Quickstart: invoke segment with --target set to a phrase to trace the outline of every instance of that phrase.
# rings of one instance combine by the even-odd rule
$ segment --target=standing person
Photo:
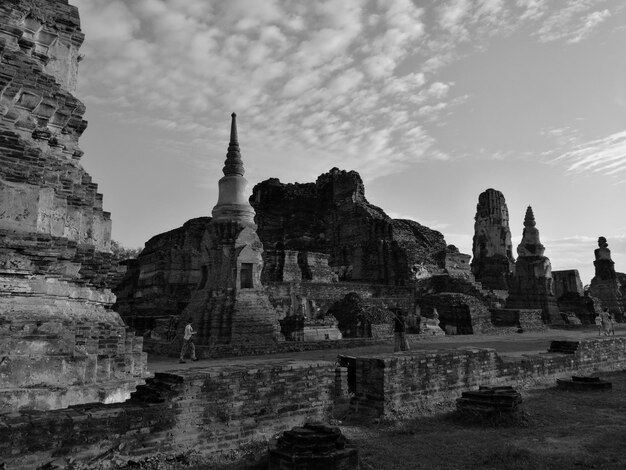
[[[595,318],[595,323],[597,327],[598,331],[598,335],[601,336],[603,327],[602,323],[602,319],[600,313],[598,313]]]
[[[609,335],[610,327],[610,321],[608,308],[604,308],[601,314],[600,314],[602,322],[603,335]]]
[[[613,335],[613,337],[615,333],[614,330],[615,321],[614,316],[612,313],[608,312],[608,330],[607,334],[609,335]]]
[[[193,328],[191,319],[189,319],[186,324],[184,332],[183,343],[180,355],[179,363],[185,363],[184,356],[189,348],[192,361],[197,361],[195,350],[195,346],[193,341],[193,337],[196,333]]]
[[[394,312],[394,352],[403,351],[409,350],[408,342],[406,338],[406,329],[405,316],[404,312]]]

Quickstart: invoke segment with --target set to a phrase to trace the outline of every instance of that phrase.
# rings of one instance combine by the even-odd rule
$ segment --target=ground
[[[626,469],[626,371],[601,375],[613,383],[613,390],[608,392],[568,392],[553,388],[522,392],[523,400],[522,410],[517,418],[505,419],[499,426],[493,419],[482,422],[464,420],[453,409],[443,410],[434,416],[411,419],[398,423],[342,426],[343,431],[359,447],[361,470],[376,469],[394,470],[415,469],[475,470],[499,469],[518,470],[597,469]]]
[[[336,423],[359,450],[361,470],[415,470],[419,469],[440,470],[535,470],[588,469],[623,470],[626,466],[626,371],[601,374],[603,379],[613,382],[613,390],[605,392],[567,392],[556,388],[522,391],[523,401],[521,410],[515,417],[486,420],[482,422],[458,415],[452,404],[440,409],[431,416],[412,418],[393,423],[375,421],[363,422],[352,422],[348,419]],[[202,461],[192,456],[168,460],[156,457],[149,461],[123,467],[127,468],[173,470],[177,469],[258,470],[267,468],[265,445],[257,445],[238,453]]]
[[[481,422],[459,416],[454,409],[454,404],[440,405],[430,416],[414,417],[408,416],[400,422],[358,421],[358,417],[344,416],[334,422],[358,448],[362,470],[444,469],[449,470],[507,469],[558,470],[568,468],[616,470],[626,468],[626,371],[601,374],[613,383],[613,390],[606,392],[566,392],[554,388],[522,391],[523,401],[522,409],[515,417]],[[413,339],[411,347],[415,349],[446,349],[471,346],[495,348],[503,357],[546,351],[553,339],[590,339],[598,336],[594,326],[576,330],[549,330],[545,332],[503,336],[450,336],[424,340]],[[156,456],[149,461],[129,465],[123,468],[174,470],[179,469],[258,470],[267,468],[265,444],[259,444],[237,452],[206,460],[192,455],[166,459]],[[261,360],[301,359],[334,360],[338,353],[353,355],[390,352],[392,345],[387,344],[358,349],[314,351],[267,356]],[[179,364],[173,358],[150,357],[150,371],[173,371],[181,368],[218,365],[222,362],[245,361],[256,362],[261,358],[243,358],[199,361],[195,363]],[[626,326],[620,325],[616,336],[626,336]]]

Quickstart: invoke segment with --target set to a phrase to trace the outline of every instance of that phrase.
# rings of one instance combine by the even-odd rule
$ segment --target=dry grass
[[[346,426],[344,431],[359,447],[362,470],[383,469],[388,470],[421,469],[469,470],[474,469],[554,470],[559,469],[626,469],[626,372],[602,375],[613,383],[613,390],[608,392],[565,392],[557,389],[537,390],[525,393],[522,410],[515,418],[507,418],[469,421],[453,412],[391,424],[365,427],[359,426]]]

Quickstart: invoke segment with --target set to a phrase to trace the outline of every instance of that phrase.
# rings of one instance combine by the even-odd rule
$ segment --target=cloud
[[[609,135],[606,137],[585,142],[577,145],[572,149],[562,153],[552,160],[553,162],[566,165],[567,172],[579,173],[593,172],[615,177],[624,178],[624,172],[626,172],[626,130]]]
[[[131,124],[167,129],[186,140],[207,146],[226,143],[230,111],[238,111],[243,145],[267,156],[267,166],[276,165],[285,178],[297,178],[341,164],[373,178],[400,171],[418,160],[453,158],[439,148],[435,130],[467,96],[458,96],[454,83],[442,77],[442,69],[459,57],[458,44],[475,47],[494,35],[507,35],[525,22],[553,24],[539,35],[545,41],[550,33],[569,41],[581,40],[608,16],[607,8],[596,8],[600,0],[583,0],[584,9],[573,2],[556,12],[549,10],[548,2],[537,0],[451,0],[435,4],[405,0],[363,2],[359,0],[322,0],[314,2],[295,2],[284,0],[232,0],[224,3],[196,0],[76,0],[86,38],[78,93],[89,103],[115,112]],[[280,165],[277,157],[297,158],[300,164]]]
[[[558,9],[547,16],[540,28],[536,34],[541,42],[548,42],[562,40],[570,44],[578,43],[591,34],[596,27],[609,17],[611,13],[609,9],[595,9],[598,4],[605,3],[601,0],[570,0],[564,8]]]

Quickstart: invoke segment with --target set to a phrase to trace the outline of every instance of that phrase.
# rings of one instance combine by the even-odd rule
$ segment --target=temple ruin
[[[414,344],[426,339],[432,345],[446,335],[494,334],[507,335],[547,329],[552,324],[588,325],[603,306],[623,322],[626,304],[626,274],[616,272],[606,238],[600,236],[595,254],[595,275],[586,293],[577,270],[552,271],[529,206],[516,262],[513,258],[507,207],[502,193],[491,188],[480,194],[475,221],[473,259],[445,241],[443,234],[413,221],[393,219],[366,200],[364,183],[357,172],[333,168],[310,183],[283,183],[274,178],[258,183],[249,193],[240,149],[236,114],[231,114],[230,138],[217,201],[211,213],[148,240],[138,258],[117,263],[111,252],[111,219],[98,188],[80,164],[79,139],[86,127],[84,105],[73,95],[83,39],[77,9],[63,0],[4,0],[0,10],[0,468],[18,469],[131,467],[157,454],[173,461],[190,455],[203,456],[262,445],[279,432],[299,427],[273,448],[293,463],[314,446],[343,469],[342,455],[354,463],[353,453],[332,427],[303,425],[308,422],[343,419],[347,412],[360,419],[404,419],[454,401],[463,391],[484,386],[551,386],[565,375],[623,369],[626,362],[626,339],[621,335],[552,341],[547,351],[505,356],[473,339],[444,350],[420,349],[391,353],[394,321],[406,318],[406,331]],[[195,323],[199,358],[230,357],[220,361],[203,361],[187,368],[174,360],[148,374],[146,352],[178,356],[182,329],[189,318]],[[292,355],[298,351],[382,345],[389,353],[333,354],[329,361]]]
[[[598,248],[594,250],[595,261],[594,259],[595,275],[592,279],[589,289],[590,296],[600,299],[603,308],[608,308],[610,313],[612,313],[617,321],[622,322],[625,320],[624,316],[626,304],[626,300],[623,295],[622,286],[614,267],[614,262],[611,257],[611,253],[606,238],[602,236],[598,238]]]
[[[553,289],[550,259],[544,256],[545,248],[541,243],[532,208],[528,206],[524,220],[524,228],[521,241],[517,249],[518,258],[515,264],[515,272],[510,281],[509,297],[507,299],[506,308],[511,309],[520,308],[525,309],[536,308],[542,310],[543,322],[547,324],[554,323],[564,323],[559,311]]]
[[[198,333],[197,344],[212,346],[220,344],[274,342],[280,339],[278,319],[261,283],[263,245],[256,234],[255,213],[248,201],[247,185],[238,142],[236,114],[232,113],[230,141],[222,177],[219,181],[219,197],[203,237],[200,258],[201,278],[196,290],[192,294],[187,307],[182,313],[183,317],[192,319]],[[181,320],[179,329],[185,328]]]
[[[490,188],[479,195],[475,219],[473,243],[473,258],[471,264],[472,271],[477,281],[481,283],[484,288],[498,290],[508,290],[509,277],[513,271],[515,261],[513,257],[511,237],[509,226],[509,215],[504,196],[500,191]]]
[[[64,1],[16,1],[0,3],[0,357],[0,411],[22,408],[53,409],[86,402],[107,402],[124,400],[146,376],[146,354],[142,352],[142,338],[130,333],[121,318],[111,307],[115,299],[106,286],[116,274],[117,266],[110,252],[111,215],[102,209],[102,196],[79,162],[82,155],[78,140],[88,124],[83,118],[85,106],[73,95],[80,58],[79,49],[83,41],[77,8]]]

